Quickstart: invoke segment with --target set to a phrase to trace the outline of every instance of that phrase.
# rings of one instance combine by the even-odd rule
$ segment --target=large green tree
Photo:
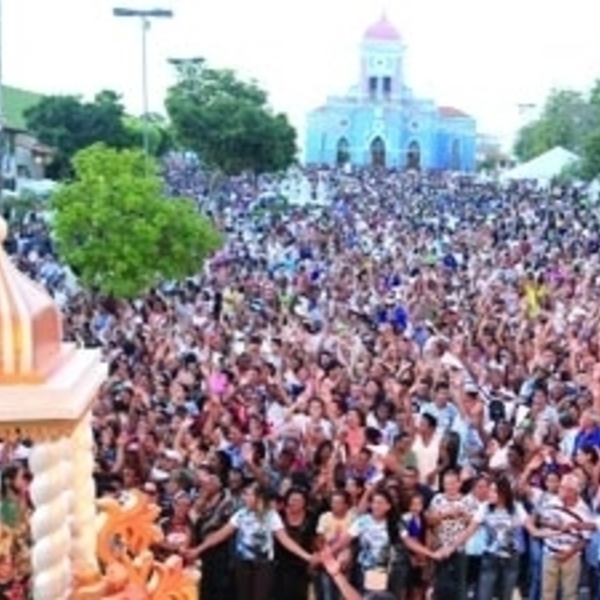
[[[586,137],[591,130],[599,125],[599,119],[600,113],[584,94],[573,90],[553,90],[548,97],[539,118],[525,125],[519,132],[515,146],[515,154],[522,160],[528,160],[556,146],[560,146],[578,153],[582,153]]]
[[[582,160],[572,174],[589,179],[600,175],[600,80],[597,80],[588,94],[573,90],[554,90],[550,93],[538,118],[525,125],[518,133],[514,149],[515,155],[521,160],[529,160],[557,146],[561,146],[579,154]]]
[[[56,95],[43,97],[38,104],[25,111],[25,119],[28,130],[42,142],[53,148],[55,152],[53,160],[46,170],[51,178],[61,179],[72,175],[71,160],[78,151],[97,142],[102,142],[112,147],[123,148],[131,144],[132,137],[124,122],[125,112],[119,96],[111,91],[102,91],[90,102],[84,101],[80,97],[71,95]]]
[[[296,151],[296,134],[285,115],[273,112],[268,105],[267,94],[253,82],[240,80],[233,71],[212,68],[205,66],[192,70],[179,66],[179,82],[168,90],[166,105],[177,141],[183,146],[196,151],[203,162],[228,174],[237,174],[244,170],[262,172],[283,170],[294,162]]]
[[[71,266],[84,285],[110,296],[121,298],[134,298],[163,280],[178,280],[197,273],[206,257],[219,247],[221,239],[210,221],[200,214],[191,200],[165,197],[163,183],[158,174],[158,166],[152,159],[147,162],[142,152],[135,150],[118,150],[98,143],[77,153],[73,160],[74,176],[72,182],[61,186],[52,199],[55,214],[54,229],[59,252],[65,262]]]

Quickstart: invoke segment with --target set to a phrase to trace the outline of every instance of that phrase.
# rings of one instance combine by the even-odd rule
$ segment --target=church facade
[[[416,97],[404,79],[404,61],[406,48],[399,32],[384,14],[381,19],[366,30],[360,49],[360,81],[346,96],[329,98],[326,104],[308,114],[305,156],[307,164],[371,166],[402,168],[471,171],[475,169],[476,139],[476,122],[471,116],[455,108],[438,106],[433,101]]]

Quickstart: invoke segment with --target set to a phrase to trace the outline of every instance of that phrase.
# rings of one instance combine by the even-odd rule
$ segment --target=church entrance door
[[[371,163],[373,167],[385,167],[386,161],[386,151],[385,144],[381,137],[376,137],[371,143],[370,149],[371,153]]]
[[[346,138],[342,138],[338,141],[337,148],[336,162],[338,166],[344,166],[349,163],[351,159],[349,142]]]
[[[461,171],[461,155],[460,142],[458,139],[454,139],[451,146],[450,163],[450,168],[455,171]]]
[[[419,170],[421,167],[421,154],[420,147],[417,141],[412,140],[408,147],[406,158],[406,168],[412,170]]]

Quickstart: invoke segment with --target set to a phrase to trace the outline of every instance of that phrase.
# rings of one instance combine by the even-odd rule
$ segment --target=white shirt
[[[322,418],[316,423],[307,414],[295,414],[292,419],[292,423],[302,434],[304,437],[308,432],[310,428],[317,427],[321,429],[324,436],[329,439],[332,437],[332,425],[327,419]]]
[[[438,430],[434,435],[428,444],[425,444],[420,434],[415,436],[412,446],[412,450],[415,455],[419,476],[420,483],[427,484],[427,477],[436,469],[439,456],[439,451],[443,435]]]

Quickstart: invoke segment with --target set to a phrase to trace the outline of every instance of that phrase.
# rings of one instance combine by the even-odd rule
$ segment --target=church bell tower
[[[403,63],[404,47],[401,34],[389,20],[384,10],[379,20],[370,26],[365,32],[361,45],[360,65],[361,77],[361,95],[364,100],[375,103],[383,103],[393,101],[397,101],[401,98],[403,83]]]

